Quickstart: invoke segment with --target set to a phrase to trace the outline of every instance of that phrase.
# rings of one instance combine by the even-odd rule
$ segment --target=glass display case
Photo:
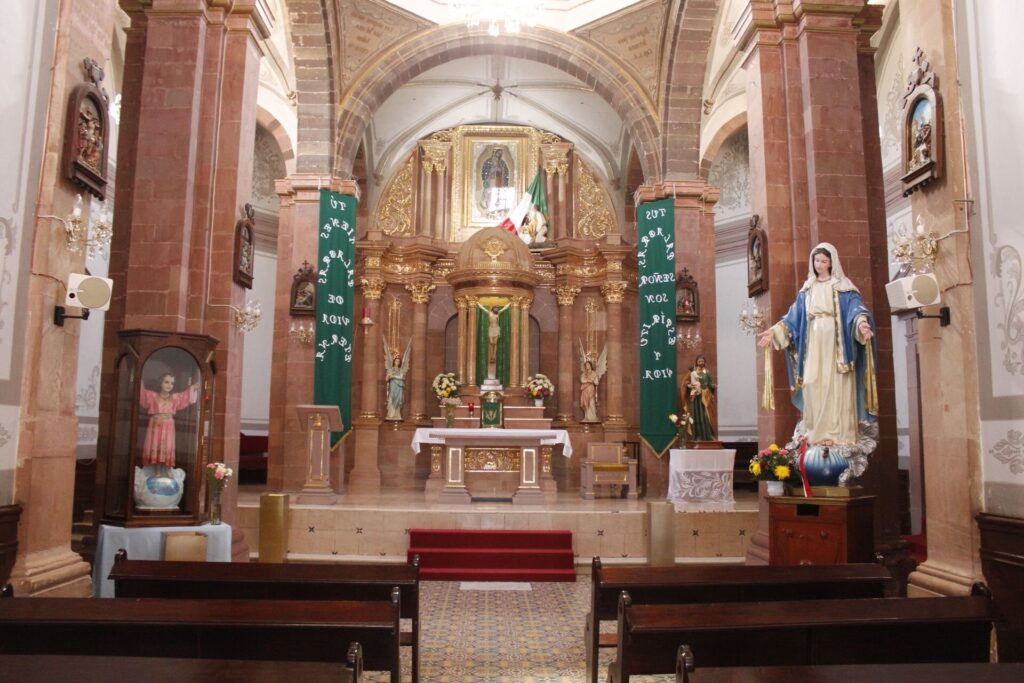
[[[203,474],[212,433],[214,376],[213,353],[218,342],[210,336],[143,330],[120,331],[120,350],[115,363],[116,383],[107,449],[102,465],[101,479],[103,486],[101,523],[125,526],[197,525],[202,513],[204,479]]]

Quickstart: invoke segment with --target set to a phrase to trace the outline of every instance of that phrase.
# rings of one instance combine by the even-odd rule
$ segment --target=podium
[[[334,504],[337,500],[337,495],[330,485],[330,433],[343,430],[338,406],[316,405],[298,405],[297,411],[300,422],[308,432],[307,449],[307,473],[304,485],[296,499],[299,504]],[[344,472],[344,463],[342,462],[339,472]]]

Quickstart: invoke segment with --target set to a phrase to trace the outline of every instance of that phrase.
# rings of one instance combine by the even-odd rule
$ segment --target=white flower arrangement
[[[438,399],[444,402],[458,392],[458,384],[455,373],[450,372],[448,373],[439,373],[434,379],[432,383],[432,387]]]
[[[527,387],[530,397],[537,399],[547,399],[554,393],[554,385],[546,375],[539,373],[528,378]]]

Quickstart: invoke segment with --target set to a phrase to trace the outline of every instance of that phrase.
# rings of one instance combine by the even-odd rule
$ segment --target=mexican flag
[[[532,208],[546,216],[548,209],[547,201],[541,171],[539,170],[523,195],[519,203],[511,210],[509,214],[498,226],[516,234]]]

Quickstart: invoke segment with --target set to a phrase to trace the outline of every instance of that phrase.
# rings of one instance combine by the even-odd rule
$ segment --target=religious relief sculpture
[[[873,318],[862,301],[858,288],[844,275],[835,246],[822,242],[814,248],[809,259],[809,275],[787,313],[778,323],[759,335],[758,344],[763,348],[784,349],[794,405],[801,410],[802,417],[787,448],[799,453],[806,484],[847,486],[852,478],[859,477],[867,467],[868,457],[878,444],[877,391],[874,366]],[[771,387],[771,360],[766,358],[765,382]]]
[[[404,402],[406,377],[409,367],[408,363],[411,346],[411,338],[407,344],[404,354],[400,357],[397,349],[391,349],[385,338],[383,342],[384,352],[384,363],[386,375],[387,405],[385,420],[402,421],[401,409]]]
[[[64,146],[64,176],[101,200],[105,199],[108,150],[110,130],[108,115],[109,98],[106,92],[99,86],[104,77],[103,69],[92,58],[86,58],[82,63],[86,82],[75,87],[71,92],[66,122]]]
[[[244,287],[251,289],[253,280],[254,270],[255,225],[254,221],[255,213],[253,205],[246,202],[244,206],[244,216],[236,223],[235,234],[235,243],[233,277],[234,281]]]
[[[937,78],[922,50],[917,47],[913,60],[916,66],[909,75],[903,98],[903,168],[905,173],[901,178],[904,187],[903,195],[907,196],[920,189],[942,176],[943,164],[942,101],[937,90]]]
[[[607,369],[607,345],[594,362],[593,354],[588,354],[584,347],[582,340],[578,340],[580,348],[580,369],[581,367],[579,405],[584,414],[582,422],[599,422],[597,410],[597,393],[599,384]]]
[[[712,375],[706,366],[706,358],[702,355],[697,357],[695,367],[691,368],[689,375],[688,387],[689,395],[689,412],[692,419],[692,441],[717,441],[715,426],[717,422],[715,412],[715,397],[717,386]]]

